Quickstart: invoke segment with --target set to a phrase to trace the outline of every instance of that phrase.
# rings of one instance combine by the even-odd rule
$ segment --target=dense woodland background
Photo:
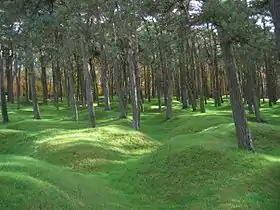
[[[214,98],[216,108],[223,105],[223,96],[229,95],[239,148],[254,150],[251,134],[246,117],[246,109],[250,114],[254,113],[256,121],[260,123],[266,122],[260,111],[260,103],[265,103],[267,98],[270,107],[276,104],[279,97],[279,68],[280,34],[280,4],[278,0],[258,1],[234,0],[230,1],[214,0],[204,1],[176,0],[153,1],[149,0],[116,0],[100,1],[85,0],[81,1],[67,0],[3,0],[0,9],[0,40],[1,46],[0,73],[2,113],[3,123],[9,123],[7,103],[16,103],[19,110],[23,101],[32,101],[35,119],[41,119],[39,104],[53,103],[59,111],[60,102],[66,101],[71,109],[70,117],[75,121],[79,120],[77,106],[83,106],[88,108],[88,126],[94,128],[97,124],[93,106],[103,106],[105,112],[111,109],[110,102],[118,99],[120,118],[132,117],[132,126],[139,131],[141,124],[141,113],[145,112],[143,104],[148,103],[155,97],[158,102],[157,111],[166,113],[166,120],[172,119],[172,100],[180,101],[183,109],[190,111],[207,112],[205,104],[209,98]]]

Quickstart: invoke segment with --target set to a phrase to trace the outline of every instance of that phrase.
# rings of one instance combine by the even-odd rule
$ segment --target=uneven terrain
[[[226,102],[221,108],[215,108],[210,100],[207,106],[207,113],[203,114],[181,109],[179,102],[174,102],[173,119],[165,121],[165,113],[157,113],[155,103],[146,104],[141,120],[141,132],[132,130],[130,120],[118,119],[118,109],[117,104],[113,104],[113,111],[105,112],[102,107],[96,107],[97,123],[97,129],[87,129],[87,110],[80,107],[80,122],[73,122],[68,118],[70,112],[63,104],[58,112],[52,104],[40,106],[42,120],[34,120],[31,106],[27,104],[22,106],[21,110],[16,110],[16,105],[9,106],[10,124],[0,126],[0,210],[26,209],[30,210],[45,209],[111,209],[234,209],[252,209],[256,210],[279,209],[280,202],[280,106],[269,108],[267,104],[262,104],[261,112],[267,123],[261,124],[254,122],[254,116],[248,116],[257,154],[237,149],[233,123],[231,115],[230,107]]]

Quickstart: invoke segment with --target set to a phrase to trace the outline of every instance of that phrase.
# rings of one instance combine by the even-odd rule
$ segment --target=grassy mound
[[[204,143],[207,141],[219,141],[220,137],[211,137],[211,139],[204,140],[203,136],[192,138],[195,135],[190,135],[183,139],[171,140],[152,154],[128,165],[124,173],[116,174],[112,184],[130,194],[138,192],[142,194],[136,194],[133,201],[136,202],[137,197],[148,197],[150,203],[155,203],[165,209],[173,208],[182,209],[276,209],[280,202],[280,194],[278,193],[280,185],[280,157],[276,158],[270,155],[261,153],[254,155],[244,151],[238,151],[232,148],[225,149],[222,144],[218,147]],[[268,148],[269,143],[262,142],[258,144]],[[279,145],[278,146],[278,156],[280,154]],[[192,141],[191,145],[186,141]],[[203,138],[202,142],[198,141]]]
[[[0,195],[1,199],[0,206],[1,209],[89,209],[93,206],[100,209],[107,207],[111,209],[117,206],[118,199],[124,203],[126,202],[121,192],[112,189],[96,176],[79,174],[67,169],[58,167],[42,161],[22,156],[0,156],[0,177],[1,191]]]
[[[180,109],[178,103],[174,102],[174,117],[168,121],[164,120],[165,114],[155,111],[156,107],[153,101],[152,106],[145,105],[145,111],[142,115],[141,133],[132,130],[130,121],[118,119],[117,105],[115,110],[104,112],[102,107],[97,107],[98,127],[94,129],[85,129],[87,125],[86,109],[80,109],[80,121],[74,123],[69,120],[69,110],[63,106],[59,112],[53,106],[41,106],[42,120],[38,121],[34,120],[31,108],[27,106],[18,112],[14,107],[9,109],[12,122],[6,126],[0,126],[0,186],[2,190],[0,194],[0,209],[144,209],[277,209],[280,204],[280,134],[279,130],[280,118],[278,107],[270,108],[266,105],[262,107],[262,114],[268,123],[260,124],[250,121],[255,146],[258,154],[252,154],[246,151],[241,151],[236,148],[236,140],[230,109],[227,103],[220,108],[207,107],[207,113],[203,114]]]

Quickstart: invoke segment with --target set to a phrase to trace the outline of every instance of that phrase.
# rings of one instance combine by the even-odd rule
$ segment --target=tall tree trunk
[[[132,126],[137,130],[141,129],[140,128],[140,118],[139,99],[139,95],[138,97],[139,92],[137,86],[137,78],[136,74],[137,68],[134,64],[135,64],[134,59],[135,54],[134,51],[135,47],[134,45],[135,39],[134,41],[132,37],[130,37],[129,44],[128,58],[129,70],[130,88],[131,93],[132,111],[133,117]]]
[[[215,106],[217,107],[221,106],[221,90],[219,70],[218,59],[217,55],[218,57],[217,41],[215,35],[214,36],[212,32],[213,42],[214,44],[213,49],[214,47],[213,55],[214,53],[213,57],[214,71],[214,83],[215,92],[214,90]]]
[[[34,66],[34,61],[32,53],[30,51],[29,58],[30,59],[29,63],[31,83],[31,93],[32,97],[31,97],[33,105],[34,118],[37,119],[41,119],[40,115],[39,106],[37,100],[36,83],[36,78]]]
[[[150,68],[151,68],[152,85],[152,98],[155,98],[156,94],[156,81],[155,74],[154,70],[156,70],[152,67],[154,66],[152,64]]]
[[[252,150],[254,151],[251,134],[245,114],[245,110],[243,106],[241,93],[240,88],[240,86],[238,82],[237,70],[234,62],[231,43],[227,40],[223,40],[226,39],[226,34],[220,34],[221,38],[221,44],[222,52],[224,57],[225,67],[226,67],[230,92],[230,99],[232,110],[233,118],[238,142],[238,147],[241,148]]]
[[[17,108],[19,111],[20,107],[20,105],[21,101],[20,103],[21,89],[20,85],[21,71],[21,67],[18,66],[17,58],[15,58],[14,62],[14,66],[16,78],[16,82],[17,98]]]
[[[151,69],[147,67],[147,95],[148,101],[150,104],[151,100]]]
[[[7,55],[6,62],[7,81],[8,93],[8,102],[9,102],[13,104],[14,102],[14,97],[13,80],[13,75],[12,60],[12,56],[8,55]]]
[[[166,109],[167,107],[166,114],[166,120],[167,120],[171,119],[172,115],[172,106],[173,90],[173,86],[172,69],[170,68],[168,68],[166,73],[167,73],[166,83],[167,85],[167,102],[166,107],[167,105]]]
[[[251,68],[248,73],[247,77],[248,87],[249,92],[248,93],[248,99],[250,102],[250,103],[254,108],[254,112],[256,117],[256,121],[260,123],[263,122],[264,122],[262,118],[260,113],[259,100],[256,93],[256,85],[254,81],[255,75],[255,69]]]
[[[47,80],[46,67],[46,63],[45,59],[46,59],[42,54],[40,58],[41,68],[41,80],[42,84],[43,96],[43,103],[46,104],[48,103],[48,95]]]
[[[69,96],[70,106],[71,108],[72,120],[77,121],[78,121],[78,116],[77,103],[75,95],[75,91],[73,75],[73,67],[71,61],[71,60],[69,57],[68,66],[69,64],[68,69],[66,72],[68,78],[69,84],[69,90],[68,88]]]
[[[162,74],[158,73],[156,75],[156,88],[158,103],[158,111],[161,112],[162,110],[161,94],[161,75]]]
[[[184,50],[184,45],[181,44],[179,47],[180,51],[179,57],[180,75],[180,79],[181,95],[182,107],[183,109],[187,109],[189,105],[188,99],[187,84],[187,80],[185,64],[185,60],[184,55],[185,55]]]
[[[89,61],[90,69],[92,78],[93,92],[93,100],[94,102],[98,102],[98,89],[97,78],[96,71],[95,67],[94,58],[90,58]]]
[[[101,56],[100,55],[101,66],[101,79],[102,87],[104,95],[105,109],[105,111],[109,111],[111,109],[110,102],[109,89],[108,85],[107,70],[107,63],[106,56],[103,45],[102,43]]]
[[[272,65],[272,61],[271,58],[268,58],[265,60],[266,64],[266,81],[267,91],[267,95],[269,99],[269,106],[271,106],[276,103],[277,99],[276,94],[276,82],[275,73]]]
[[[276,45],[278,53],[278,61],[280,61],[280,1],[278,0],[269,0],[269,6],[275,28],[276,40]]]
[[[25,67],[25,95],[27,103],[29,100],[29,80],[28,73],[28,69],[29,68]]]
[[[57,60],[56,65],[54,61],[52,61],[52,66],[53,82],[53,92],[54,100],[54,104],[57,110],[59,110],[58,92],[58,80],[59,64]]]
[[[205,95],[204,90],[205,90],[203,80],[204,74],[203,76],[204,70],[204,69],[203,65],[201,61],[199,61],[199,73],[197,75],[197,79],[199,87],[200,99],[200,111],[201,113],[205,113],[206,112],[205,107],[205,97],[204,99]]]
[[[88,109],[88,127],[93,128],[97,127],[96,126],[96,120],[94,108],[93,103],[92,85],[92,81],[90,69],[90,66],[87,59],[84,57],[84,62],[83,60],[84,65],[83,66],[84,78],[86,89],[85,87],[86,95],[86,102]],[[82,50],[84,50],[83,47]],[[85,54],[83,55],[85,56]]]
[[[124,96],[123,81],[123,80],[120,67],[119,66],[119,61],[117,57],[117,55],[114,62],[114,69],[115,81],[116,91],[118,98],[120,109],[120,118],[127,118],[127,114],[125,101]]]
[[[3,59],[0,54],[0,81],[1,97],[1,106],[2,120],[3,124],[7,124],[9,121],[8,113],[7,108],[7,104],[5,91],[4,84],[4,64]]]

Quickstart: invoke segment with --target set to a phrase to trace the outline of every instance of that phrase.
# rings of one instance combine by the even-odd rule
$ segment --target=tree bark
[[[128,61],[129,66],[129,70],[130,88],[131,93],[132,111],[133,117],[132,126],[137,130],[141,129],[140,128],[140,116],[139,95],[138,97],[139,92],[137,86],[137,78],[136,74],[137,68],[135,65],[134,58],[135,54],[134,52],[135,48],[133,45],[135,44],[132,36],[131,38],[130,36],[129,41]]]
[[[21,101],[20,102],[21,90],[20,84],[21,72],[21,67],[18,66],[17,58],[15,58],[14,65],[15,72],[16,78],[16,82],[17,98],[17,107],[18,111],[20,109],[20,105]]]
[[[119,61],[117,56],[115,57],[114,66],[115,84],[116,88],[116,92],[118,97],[120,112],[120,118],[127,118],[127,114],[125,101],[124,96],[123,81],[122,75],[121,72],[119,65]]]
[[[83,60],[84,65],[83,66],[84,78],[86,89],[85,87],[86,95],[86,102],[88,109],[88,127],[93,128],[97,127],[96,126],[96,120],[94,108],[93,103],[92,85],[92,80],[90,71],[90,67],[88,61],[88,59],[84,58],[84,62]]]
[[[45,59],[46,59],[42,54],[40,58],[41,68],[41,80],[42,84],[43,96],[43,103],[46,104],[48,103],[48,95],[47,80],[46,67],[46,63]]]
[[[30,51],[29,55],[29,59],[30,59],[29,63],[31,83],[31,97],[33,105],[34,118],[37,119],[41,119],[40,114],[39,106],[37,100],[36,83],[36,78],[34,66],[34,61],[32,53]]]
[[[171,119],[172,115],[172,106],[173,90],[173,85],[172,70],[170,67],[167,71],[167,78],[166,82],[167,86],[167,100],[166,109],[167,107],[166,114],[166,120],[167,120]]]
[[[73,75],[73,69],[71,61],[71,59],[69,59],[68,64],[69,64],[68,69],[66,72],[68,78],[69,84],[69,98],[71,110],[72,118],[72,120],[77,121],[78,121],[78,116],[77,103],[75,95],[75,91]]]
[[[108,85],[107,70],[107,64],[106,55],[104,50],[104,46],[102,45],[100,60],[101,62],[101,80],[102,86],[104,97],[105,107],[105,111],[109,111],[111,109],[110,102],[109,89]]]
[[[232,110],[233,118],[235,126],[236,133],[238,146],[240,148],[248,149],[254,151],[251,134],[245,114],[245,110],[243,106],[241,93],[240,88],[240,86],[238,82],[238,79],[236,67],[233,58],[233,56],[231,44],[227,39],[226,41],[226,34],[220,34],[221,38],[221,44],[222,52],[224,57],[225,67],[226,67],[230,92],[230,99]]]
[[[0,57],[0,81],[1,97],[1,106],[2,120],[3,124],[7,124],[9,121],[8,113],[7,108],[7,104],[5,91],[4,84],[4,64],[3,59],[4,58]]]
[[[7,81],[8,91],[8,102],[12,103],[13,105],[14,101],[14,95],[13,80],[13,76],[12,59],[12,55],[7,55],[6,62]]]
[[[28,69],[29,68],[25,67],[25,93],[26,101],[29,101],[29,80],[28,73]]]

